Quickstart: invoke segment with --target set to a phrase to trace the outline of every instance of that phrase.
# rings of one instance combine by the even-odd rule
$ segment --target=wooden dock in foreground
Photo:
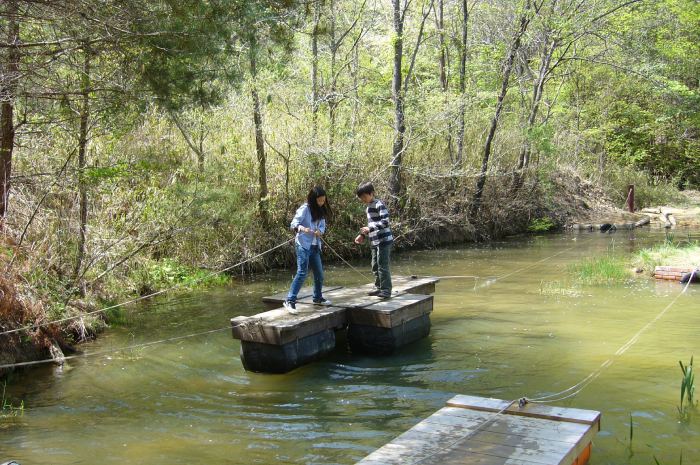
[[[262,298],[272,310],[248,317],[242,316],[231,319],[233,338],[241,340],[241,359],[246,370],[258,372],[283,373],[318,359],[333,350],[336,344],[336,331],[346,331],[350,351],[375,355],[389,355],[398,348],[428,335],[431,325],[429,315],[433,309],[433,299],[432,294],[439,279],[432,277],[417,277],[395,276],[393,280],[393,293],[390,299],[368,296],[367,292],[374,290],[372,284],[356,287],[324,287],[324,296],[334,304],[328,307],[312,305],[312,287],[303,288],[298,295],[297,314],[291,314],[282,307],[286,292]]]
[[[587,464],[591,453],[591,441],[600,428],[600,413],[596,411],[576,409],[529,403],[521,407],[517,403],[497,399],[458,395],[449,400],[446,406],[395,439],[361,460],[357,465],[572,465],[582,465]]]

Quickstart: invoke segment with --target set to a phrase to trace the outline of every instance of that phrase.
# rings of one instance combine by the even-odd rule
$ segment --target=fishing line
[[[186,284],[191,285],[220,274],[245,264],[267,254],[292,242],[294,238],[290,239],[271,248],[240,262],[191,281],[177,283],[171,287],[167,288],[117,304],[89,312],[73,316],[40,323],[36,323],[18,328],[13,329],[0,332],[0,336],[38,328],[53,324],[65,322],[83,318],[89,316],[128,305],[163,294],[180,287]]]
[[[80,358],[107,354],[153,346],[164,343],[205,335],[232,329],[229,325],[226,327],[204,331],[181,336],[172,337],[149,342],[131,345],[114,349],[107,349],[99,351],[84,353],[73,355],[65,356],[58,359],[46,359],[0,365],[0,370],[3,369],[30,366],[48,363],[53,363]]]
[[[649,328],[666,314],[677,301],[687,290],[697,270],[693,270],[689,279],[680,293],[677,294],[673,300],[650,321],[645,325],[614,353],[614,355],[605,361],[595,370],[579,382],[564,390],[551,394],[532,399],[526,398],[528,402],[541,403],[548,403],[561,401],[575,396],[602,374],[602,372],[613,364],[615,360],[621,356],[634,345]]]
[[[521,407],[530,402],[535,403],[549,403],[558,402],[575,396],[602,374],[602,372],[613,364],[615,358],[620,357],[640,339],[641,335],[649,329],[652,325],[663,317],[687,290],[697,271],[693,270],[689,278],[682,291],[658,314],[635,334],[615,352],[614,356],[603,362],[599,368],[591,373],[578,383],[564,390],[552,394],[531,399],[526,397],[509,402],[505,407],[496,412],[489,418],[479,423],[475,429],[470,430],[468,434],[461,436],[444,448],[443,450],[449,450],[459,443],[472,437],[487,426],[491,424],[508,409],[518,402]],[[438,453],[433,452],[422,458],[412,462],[411,465],[419,464],[429,458],[434,458]],[[560,254],[570,248],[565,250],[537,262],[539,263]],[[512,272],[497,279],[502,279],[513,274]]]
[[[336,251],[330,246],[326,240],[321,237],[322,242],[345,264],[357,273],[367,280],[372,281],[372,279],[367,275],[363,273],[347,261]]]

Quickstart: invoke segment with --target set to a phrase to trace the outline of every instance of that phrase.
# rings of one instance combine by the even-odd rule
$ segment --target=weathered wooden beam
[[[379,300],[369,305],[351,309],[348,314],[348,322],[351,324],[389,328],[393,328],[402,325],[408,321],[423,315],[431,313],[433,309],[433,296],[426,295],[403,294],[393,298],[384,300]]]
[[[286,373],[296,368],[321,358],[335,348],[336,342],[334,330],[328,328],[318,333],[309,335],[281,345],[245,341],[241,341],[241,351],[240,355],[244,368],[249,371],[268,373]]]
[[[242,316],[231,319],[233,338],[245,341],[281,345],[330,329],[340,329],[346,326],[346,309],[337,307],[328,307],[313,305],[297,304],[298,314],[291,314],[284,309],[277,309],[248,317]]]
[[[590,456],[591,442],[599,426],[600,412],[530,404],[533,416],[523,416],[511,411],[513,402],[504,400],[480,398],[469,396],[457,396],[447,402],[458,406],[443,408],[398,437],[366,457],[357,465],[401,465],[407,463],[419,463],[423,465],[520,465],[524,464],[559,465],[584,465]],[[552,419],[542,417],[548,414]]]
[[[347,335],[349,347],[353,353],[362,353],[376,355],[389,355],[395,352],[398,348],[428,336],[430,332],[431,323],[428,313],[407,321],[400,325],[390,328],[378,326],[371,326],[356,324],[348,324]]]
[[[485,411],[498,412],[505,409],[504,414],[515,415],[552,420],[587,424],[592,425],[599,425],[600,417],[600,413],[595,411],[560,407],[534,403],[527,403],[521,408],[517,402],[510,406],[507,406],[513,402],[496,399],[488,399],[474,396],[462,395],[458,395],[447,401],[447,406]]]

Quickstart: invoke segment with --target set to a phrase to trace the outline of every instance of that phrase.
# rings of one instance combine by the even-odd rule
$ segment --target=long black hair
[[[309,192],[307,196],[307,203],[310,210],[313,221],[317,221],[323,218],[327,218],[331,215],[331,210],[326,192],[321,186],[314,186]],[[317,198],[326,196],[326,201],[322,207],[317,204]]]

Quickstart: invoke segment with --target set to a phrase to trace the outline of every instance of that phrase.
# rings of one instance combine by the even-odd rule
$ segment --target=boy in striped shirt
[[[361,244],[365,241],[365,237],[369,237],[372,255],[372,270],[375,276],[375,290],[368,294],[390,299],[392,290],[390,267],[390,255],[393,243],[393,236],[389,224],[389,213],[387,208],[381,200],[375,198],[374,186],[369,182],[360,184],[356,192],[358,198],[367,206],[366,211],[368,222],[368,226],[361,228],[360,233],[355,239],[355,243]]]

